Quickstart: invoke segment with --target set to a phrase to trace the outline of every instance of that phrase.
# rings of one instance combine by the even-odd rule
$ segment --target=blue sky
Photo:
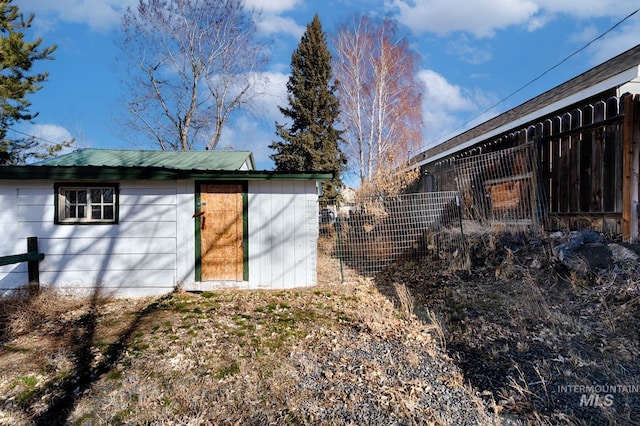
[[[274,40],[273,54],[268,71],[270,96],[257,100],[261,116],[238,115],[226,126],[219,146],[253,151],[259,169],[271,169],[269,144],[275,139],[275,121],[284,121],[276,106],[286,106],[286,88],[291,56],[308,24],[316,12],[329,38],[354,14],[363,13],[395,19],[420,58],[415,71],[425,87],[423,106],[424,148],[437,144],[474,125],[516,106],[541,93],[640,43],[640,11],[604,37],[504,102],[496,104],[609,29],[640,6],[639,0],[325,0],[244,0],[247,6],[262,9],[259,29]],[[35,13],[36,17],[27,38],[42,37],[44,45],[57,44],[55,60],[39,64],[37,69],[51,73],[40,91],[31,97],[32,109],[40,114],[32,123],[24,123],[18,130],[54,142],[74,137],[78,147],[137,149],[146,147],[132,145],[128,132],[117,120],[121,110],[122,77],[116,74],[114,65],[118,60],[118,50],[113,41],[120,29],[120,19],[125,8],[136,4],[138,0],[14,0],[24,14]]]

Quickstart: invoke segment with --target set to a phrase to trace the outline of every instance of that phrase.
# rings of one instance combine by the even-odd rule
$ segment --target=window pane
[[[100,203],[101,201],[101,189],[91,189],[91,202],[94,203]]]
[[[103,215],[103,219],[112,220],[114,219],[114,211],[113,206],[107,205],[105,205],[104,208]]]
[[[101,219],[101,206],[97,205],[99,206],[92,206],[91,211],[91,219]]]
[[[100,186],[98,187],[60,187],[58,192],[59,196],[59,216],[58,220],[70,223],[91,222],[113,222],[116,220],[117,202],[117,197],[116,186]]]
[[[108,188],[103,190],[103,202],[106,203],[113,203],[113,190],[112,188]]]

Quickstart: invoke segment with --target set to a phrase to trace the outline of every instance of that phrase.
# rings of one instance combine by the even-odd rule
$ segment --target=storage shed
[[[318,181],[331,179],[331,173],[286,173],[256,170],[251,152],[220,151],[176,152],[84,149],[32,165],[0,166],[0,228],[2,232],[0,257],[25,252],[27,237],[38,237],[39,251],[46,255],[39,265],[40,282],[56,288],[86,293],[98,290],[103,294],[125,297],[163,294],[177,289],[192,290],[208,290],[224,288],[277,289],[315,285],[318,226]],[[0,266],[0,292],[27,284],[27,263]]]

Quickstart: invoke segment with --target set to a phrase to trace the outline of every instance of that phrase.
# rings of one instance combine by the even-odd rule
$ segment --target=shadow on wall
[[[12,292],[25,286],[28,280],[27,277],[27,268],[26,263],[19,263],[21,264],[16,264],[0,266],[0,272],[3,274],[0,277],[0,297],[11,294]]]
[[[255,274],[259,273],[261,278],[267,276],[276,288],[307,286],[309,264],[315,264],[317,241],[317,230],[318,206],[316,201],[306,201],[302,203],[295,197],[300,197],[301,193],[297,192],[296,184],[284,184],[278,185],[271,183],[269,197],[273,197],[266,210],[257,196],[249,198],[248,212],[251,217],[250,221],[254,226],[249,228],[251,234],[249,240],[249,257],[252,263],[270,269],[269,273],[263,270],[257,271],[253,268],[249,274]]]
[[[42,283],[59,289],[77,291],[89,296],[95,288],[105,295],[109,292],[120,292],[119,296],[159,294],[172,291],[175,286],[177,234],[177,189],[175,184],[150,186],[144,182],[131,185],[120,184],[119,219],[117,224],[54,224],[54,197],[52,188],[43,186],[18,188],[18,202],[26,213],[18,216],[19,237],[30,235],[38,236],[40,249],[46,256],[40,265]],[[4,274],[0,284],[3,288],[16,288],[27,281],[22,269],[16,269],[14,274]]]

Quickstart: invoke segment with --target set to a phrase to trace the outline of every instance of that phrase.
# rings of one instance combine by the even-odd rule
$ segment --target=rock
[[[582,238],[583,243],[587,244],[600,243],[604,240],[601,234],[595,231],[589,230],[583,230],[585,231],[580,231]]]
[[[569,238],[567,242],[558,245],[553,248],[553,252],[557,259],[570,269],[581,274],[586,273],[590,268],[589,262],[577,254],[585,245],[590,246],[599,245],[603,240],[602,235],[597,232],[588,230],[581,231],[574,231],[569,234]]]
[[[542,268],[542,266],[543,266],[541,261],[537,259],[533,259],[530,265],[530,268],[538,270]]]
[[[613,259],[618,263],[630,262],[637,261],[640,257],[633,251],[619,244],[613,243],[609,243],[608,247],[612,254]]]
[[[548,235],[552,239],[556,239],[558,240],[563,238],[564,236],[564,232],[560,231],[556,231]]]

